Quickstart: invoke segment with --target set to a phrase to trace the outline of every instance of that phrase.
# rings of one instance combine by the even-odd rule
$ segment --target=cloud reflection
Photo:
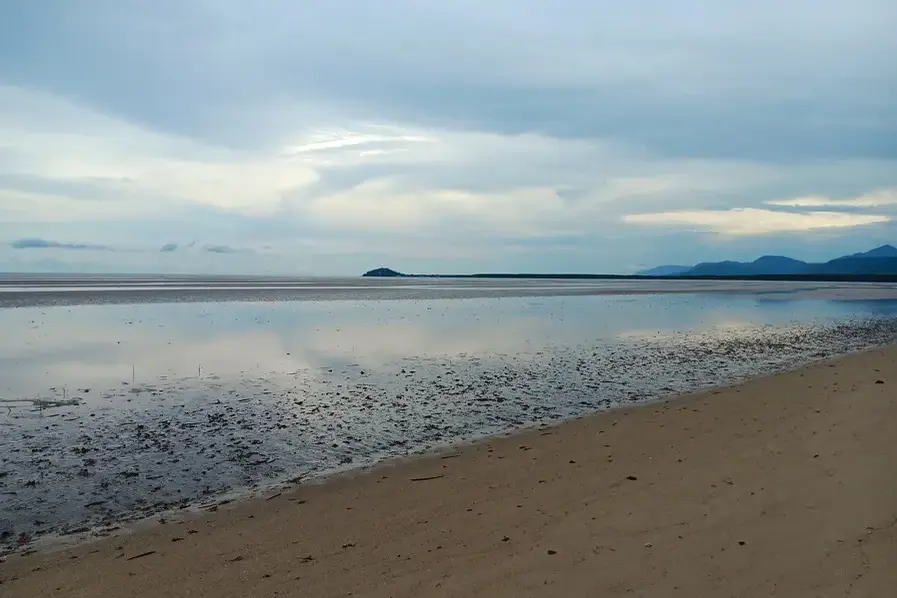
[[[764,324],[778,324],[867,310],[869,306],[821,302],[804,303],[798,317],[788,301],[759,302],[754,298],[717,295],[649,295],[630,297],[564,297],[487,300],[178,304],[91,306],[68,308],[0,310],[0,326],[6,333],[0,345],[0,390],[16,395],[35,394],[54,387],[109,389],[133,382],[150,385],[161,377],[182,378],[202,375],[241,379],[314,373],[315,369],[355,367],[373,369],[409,358],[486,357],[499,354],[536,357],[543,349],[633,339],[672,338],[684,332],[715,329],[738,334]]]

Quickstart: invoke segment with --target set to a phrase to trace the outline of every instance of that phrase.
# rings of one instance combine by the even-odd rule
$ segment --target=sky
[[[409,272],[633,272],[646,267],[778,254],[819,261],[897,241],[897,5],[893,0],[794,0],[790,2],[710,0],[612,2],[608,0],[254,0],[0,0],[0,271],[34,271],[354,275],[382,265]]]

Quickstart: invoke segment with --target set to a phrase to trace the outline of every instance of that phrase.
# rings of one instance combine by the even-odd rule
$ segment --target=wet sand
[[[288,480],[305,482],[340,471],[542,423],[564,420],[620,406],[734,383],[864,349],[889,345],[897,338],[895,306],[885,301],[873,304],[765,301],[708,294],[643,296],[619,299],[593,297],[528,299],[256,304],[220,303],[0,310],[0,328],[10,333],[0,345],[0,555],[24,550],[58,536],[108,535],[110,528],[163,513],[266,492]]]
[[[10,555],[0,567],[0,596],[627,596],[891,596],[897,584],[897,411],[897,347],[860,354],[728,388],[610,412],[461,447],[448,453],[413,459],[234,505],[181,522],[171,521],[81,547],[46,554]]]
[[[897,300],[897,286],[893,283],[780,281],[720,280],[609,280],[545,279],[437,278],[389,278],[333,277],[329,278],[168,276],[32,276],[0,275],[0,308],[57,307],[170,303],[323,301],[419,300],[526,297],[625,296],[629,295],[710,293],[726,295],[761,295],[781,299]]]

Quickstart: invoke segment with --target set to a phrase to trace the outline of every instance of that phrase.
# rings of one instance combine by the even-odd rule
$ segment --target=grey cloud
[[[96,178],[84,177],[67,179],[51,178],[19,173],[0,173],[0,189],[7,189],[39,194],[56,195],[63,195],[71,199],[84,200],[99,200],[112,201],[120,198],[125,194],[133,195],[133,191],[128,188],[129,180],[122,178]],[[4,163],[5,167],[10,168],[9,163]]]
[[[252,253],[252,250],[244,248],[236,248],[226,245],[204,245],[202,250],[209,253],[220,254]]]
[[[668,156],[747,159],[775,162],[821,158],[897,157],[897,108],[884,104],[863,109],[865,125],[852,112],[860,112],[850,98],[839,98],[824,94],[797,102],[745,97],[732,99],[706,97],[670,98],[642,90],[619,88],[570,90],[566,89],[459,87],[448,84],[422,89],[397,81],[393,87],[369,90],[368,97],[382,106],[381,113],[395,119],[466,130],[489,130],[504,134],[535,132],[564,138],[611,138],[647,147],[653,152]],[[884,90],[874,92],[880,98]]]
[[[377,6],[344,0],[310,0],[299,7],[277,0],[256,2],[250,26],[242,16],[246,5],[235,0],[206,3],[168,0],[142,5],[139,12],[111,0],[97,0],[89,8],[62,4],[49,12],[25,2],[12,7],[0,28],[0,75],[11,81],[76,96],[97,107],[158,128],[234,145],[272,142],[297,121],[312,122],[332,105],[342,115],[511,133],[541,131],[555,136],[610,137],[644,145],[661,154],[783,160],[868,156],[897,156],[897,107],[889,100],[897,81],[897,44],[887,24],[897,21],[897,5],[887,0],[861,0],[855,5],[796,1],[786,6],[768,1],[743,6],[694,0],[674,5],[658,0],[631,8],[584,0],[568,0],[559,11],[553,2],[494,1],[487,12],[472,1],[440,5],[400,0]],[[143,74],[139,82],[124,79],[136,69]]]
[[[208,245],[203,247],[203,250],[210,253],[227,254],[236,253],[236,249],[228,246],[222,245]]]
[[[98,251],[112,251],[113,249],[106,245],[83,243],[69,243],[37,238],[22,238],[9,243],[10,247],[21,250],[28,249],[51,249]]]
[[[166,253],[170,252],[174,252],[178,250],[179,246],[178,244],[174,243],[164,244],[160,249],[160,252]]]

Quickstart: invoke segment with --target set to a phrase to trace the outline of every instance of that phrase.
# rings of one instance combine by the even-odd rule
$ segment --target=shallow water
[[[613,280],[446,278],[325,278],[157,276],[76,276],[0,275],[0,308],[17,307],[189,302],[333,301],[342,300],[366,301],[390,299],[423,300],[473,298],[571,296],[655,293],[706,293],[792,295],[797,294],[835,296],[856,299],[867,297],[897,299],[897,285],[890,283],[855,283],[717,280]]]
[[[64,533],[195,503],[231,490],[313,477],[329,471],[372,464],[380,459],[538,422],[570,417],[617,405],[730,382],[854,350],[890,343],[897,337],[897,301],[810,301],[749,294],[700,293],[523,297],[382,301],[198,302],[0,308],[0,533],[9,547],[20,534]]]

